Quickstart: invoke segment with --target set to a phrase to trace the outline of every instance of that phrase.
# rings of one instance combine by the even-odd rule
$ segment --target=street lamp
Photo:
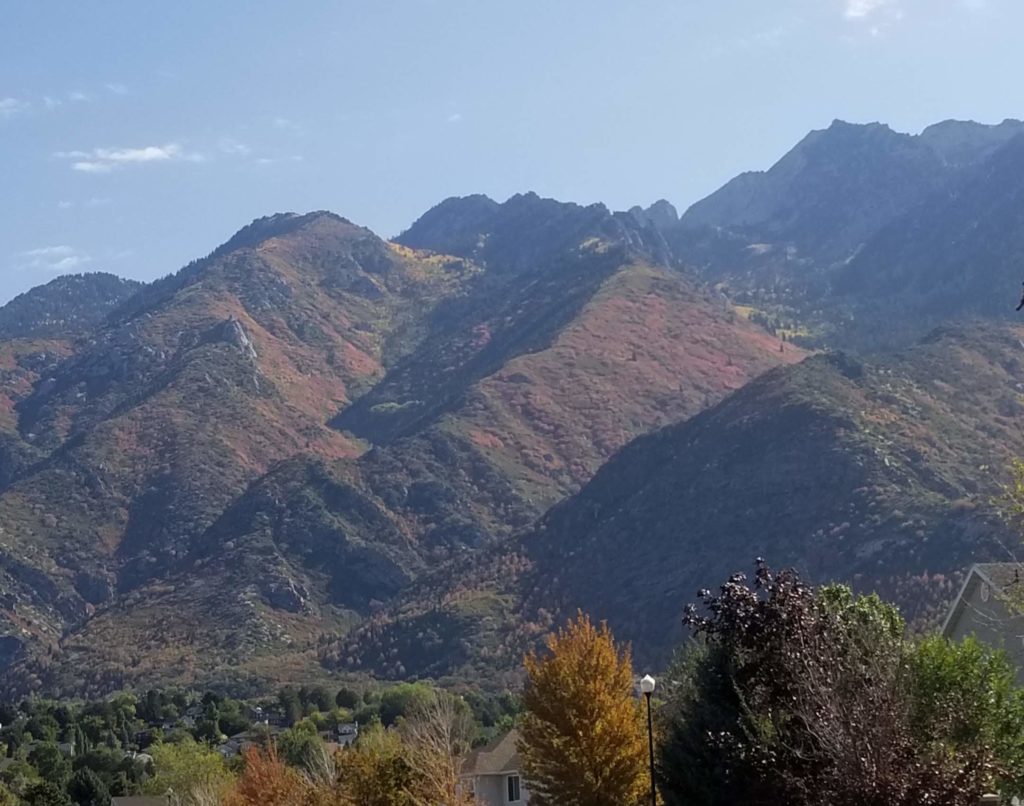
[[[653,726],[651,702],[651,697],[655,689],[656,683],[655,678],[648,674],[643,677],[640,682],[640,689],[646,699],[649,746],[650,779],[651,787],[651,802],[652,806],[657,806],[655,779],[654,746],[653,743]]]

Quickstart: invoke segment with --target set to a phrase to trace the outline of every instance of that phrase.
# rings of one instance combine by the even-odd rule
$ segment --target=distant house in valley
[[[319,732],[320,737],[325,743],[332,753],[336,749],[343,749],[352,745],[357,741],[359,733],[359,728],[358,723],[343,723],[338,725],[333,729]]]
[[[952,606],[942,627],[942,635],[951,640],[958,640],[972,635],[987,645],[1003,649],[1018,669],[1018,680],[1024,683],[1024,565],[1016,563],[975,564],[971,567],[958,595]]]
[[[520,774],[521,765],[517,745],[519,738],[517,731],[511,730],[485,746],[474,751],[466,758],[460,777],[467,790],[473,793],[476,806],[526,806],[529,802],[529,795]]]

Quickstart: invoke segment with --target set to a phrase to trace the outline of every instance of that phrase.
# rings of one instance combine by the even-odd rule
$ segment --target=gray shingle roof
[[[1007,590],[1015,586],[1024,586],[1024,564],[1014,562],[1010,563],[980,563],[976,565],[977,570],[995,586],[1001,590]]]
[[[468,776],[489,775],[499,774],[505,772],[517,772],[520,768],[520,760],[517,747],[519,736],[518,732],[514,729],[498,737],[489,744],[470,753],[463,764],[462,775]]]

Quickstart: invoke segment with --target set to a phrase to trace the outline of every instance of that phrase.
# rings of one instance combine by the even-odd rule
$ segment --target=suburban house
[[[1016,563],[975,564],[971,567],[942,627],[942,636],[955,641],[972,635],[985,644],[1003,649],[1018,669],[1018,682],[1024,682],[1024,564]]]
[[[485,746],[474,751],[466,758],[460,777],[468,791],[472,792],[476,806],[507,806],[511,804],[526,806],[529,802],[529,795],[520,774],[520,759],[517,747],[519,736],[516,730],[511,730]]]

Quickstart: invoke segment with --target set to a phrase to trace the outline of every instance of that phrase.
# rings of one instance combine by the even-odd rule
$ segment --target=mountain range
[[[208,256],[155,283],[139,284],[100,274],[60,278],[0,307],[0,666],[6,693],[94,694],[131,686],[177,683],[257,692],[276,680],[368,673],[385,678],[479,675],[498,686],[540,634],[579,606],[608,620],[644,663],[663,664],[680,635],[678,614],[699,588],[714,584],[759,556],[801,568],[813,579],[838,579],[894,597],[922,625],[939,614],[965,564],[1012,550],[1013,533],[991,506],[1011,458],[1024,450],[1019,422],[1024,375],[1024,329],[1012,320],[1023,244],[1024,124],[1011,120],[995,127],[948,121],[914,136],[840,122],[810,135],[768,171],[740,176],[680,216],[668,201],[619,213],[522,194],[500,203],[480,195],[447,199],[390,242],[333,213],[279,214],[256,220]]]

